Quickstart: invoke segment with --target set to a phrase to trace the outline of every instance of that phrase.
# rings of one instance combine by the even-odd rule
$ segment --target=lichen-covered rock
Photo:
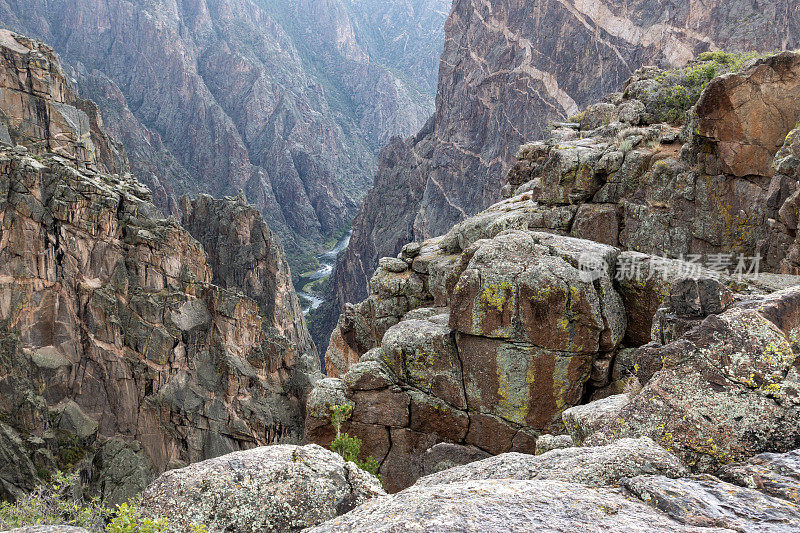
[[[786,106],[787,117],[799,109],[791,75],[800,75],[796,54],[769,56],[747,64],[739,55],[709,54],[684,68],[666,72],[652,66],[636,72],[622,93],[612,94],[583,118],[583,124],[562,124],[550,139],[523,145],[507,181],[506,198],[451,228],[446,234],[420,244],[419,255],[398,257],[411,268],[390,272],[388,259],[374,272],[368,299],[347,309],[348,328],[336,328],[329,351],[339,376],[365,356],[384,362],[394,376],[377,395],[347,388],[345,395],[356,404],[378,405],[377,396],[390,404],[405,394],[409,399],[409,449],[390,439],[406,419],[391,412],[393,419],[372,418],[364,450],[386,460],[419,455],[430,441],[472,445],[494,454],[512,451],[534,453],[538,434],[570,431],[576,442],[602,444],[621,436],[650,436],[701,471],[766,450],[794,447],[794,431],[779,432],[780,423],[795,423],[793,352],[789,349],[794,312],[788,300],[759,319],[741,304],[768,290],[751,276],[758,270],[791,274],[800,259],[794,231],[800,154],[788,120],[775,125],[785,138],[777,141],[768,130],[760,139],[756,127],[741,142],[772,147],[773,174],[742,177],[722,168],[717,144],[697,132],[697,121],[723,120],[714,109],[700,105],[687,114],[714,76],[743,67],[715,84],[760,86]],[[720,327],[704,342],[733,360],[707,363],[699,373],[688,362],[686,336],[712,322]],[[450,396],[410,374],[399,360],[416,367],[424,360],[431,375],[449,382]],[[721,427],[733,427],[734,438],[726,439],[705,418],[689,423],[701,412]],[[424,309],[445,307],[449,330]],[[452,394],[452,385],[463,381],[464,409]],[[628,408],[640,433],[618,422]],[[667,111],[670,92],[689,90]],[[750,390],[748,383],[763,378],[766,389]],[[385,476],[392,490],[413,480],[409,474],[400,484]],[[718,438],[725,440],[730,456],[716,448]],[[674,394],[679,414],[668,414]],[[571,235],[615,243],[614,247]],[[674,439],[684,441],[679,450],[670,446]],[[667,379],[670,390],[655,389]],[[325,421],[311,420],[310,425],[324,427]],[[773,346],[781,356],[765,355]],[[718,379],[712,368],[727,375]],[[676,124],[690,121],[682,131]]]
[[[299,446],[277,445],[233,453],[163,474],[146,489],[142,498],[141,509],[147,515],[169,517],[169,532],[184,533],[193,524],[203,524],[211,531],[263,532],[298,532],[345,513],[369,500],[385,494],[378,479],[344,460],[337,454],[315,445]]]
[[[679,457],[695,471],[711,472],[728,463],[743,461],[762,452],[785,452],[795,448],[800,440],[800,379],[796,367],[796,336],[800,328],[800,291],[795,287],[764,297],[756,297],[733,306],[723,313],[709,316],[692,330],[668,344],[650,348],[663,367],[633,396],[612,416],[591,425],[591,429],[611,438],[623,436],[649,436]],[[578,409],[592,410],[593,403]]]
[[[783,144],[788,132],[794,129],[800,117],[800,108],[797,104],[797,99],[800,94],[800,82],[797,73],[800,68],[800,55],[786,53],[757,61],[747,72],[737,75],[718,78],[710,82],[697,104],[698,120],[696,124],[697,135],[713,144],[723,172],[739,177],[755,175],[760,176],[773,176],[772,162],[777,151]],[[758,94],[758,98],[753,98],[753,94]]]
[[[680,477],[686,475],[687,471],[677,458],[647,438],[637,439],[622,439],[606,446],[579,448],[575,447],[553,450],[540,455],[530,455],[515,453],[507,453],[424,477],[416,482],[416,486],[440,485],[459,481],[497,479],[534,480],[555,480],[594,486],[606,486],[618,484],[621,479],[643,475],[663,475],[669,477]]]
[[[557,449],[572,448],[575,444],[573,438],[569,435],[554,435],[547,434],[539,436],[536,442],[536,455],[540,455],[549,451]]]
[[[622,533],[732,533],[728,529],[688,526],[617,490],[606,488],[590,488],[579,484],[545,480],[524,481],[516,480],[474,480],[439,485],[413,486],[396,495],[370,502],[345,515],[311,529],[308,533],[342,533],[350,531],[369,533],[448,531],[483,533],[546,531],[557,533],[572,533],[576,531],[612,531]]]
[[[566,410],[562,415],[565,427],[569,432],[575,442],[579,444],[584,442],[586,438],[601,430],[616,419],[621,411],[629,402],[629,396],[624,394],[610,396],[584,405],[579,405]]]
[[[439,443],[425,451],[425,459],[423,471],[424,476],[430,475],[462,465],[468,464],[492,457],[489,453],[476,447],[449,443]]]

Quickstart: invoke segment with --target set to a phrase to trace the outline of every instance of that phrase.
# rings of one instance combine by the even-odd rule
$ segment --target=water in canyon
[[[330,276],[333,271],[338,255],[348,247],[352,233],[352,229],[330,250],[318,256],[320,267],[315,271],[301,276],[296,286],[297,292],[302,299],[304,315],[308,315],[311,311],[319,308],[325,301],[321,294],[308,289],[309,284],[322,280]]]

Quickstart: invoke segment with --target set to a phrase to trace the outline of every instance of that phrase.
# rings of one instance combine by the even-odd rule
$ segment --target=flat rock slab
[[[616,533],[704,533],[719,532],[732,533],[730,529],[696,527],[683,525],[642,502],[624,495],[620,490],[604,488],[589,488],[581,485],[556,481],[474,480],[443,485],[425,486],[414,486],[390,497],[372,501],[353,511],[312,529],[308,533],[357,532],[361,533],[420,532],[530,533],[536,531],[562,533],[612,531]]]
[[[676,457],[647,438],[635,439],[622,439],[606,446],[557,449],[536,456],[517,453],[508,453],[450,469],[417,480],[416,486],[430,486],[470,480],[506,479],[525,480],[555,480],[595,486],[614,485],[624,478],[648,474],[659,474],[671,477],[685,476],[687,472]]]

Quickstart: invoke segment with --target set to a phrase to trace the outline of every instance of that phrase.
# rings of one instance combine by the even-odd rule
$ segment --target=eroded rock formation
[[[102,107],[112,133],[127,146],[134,174],[154,191],[155,204],[166,213],[179,216],[179,199],[182,194],[235,195],[241,188],[282,239],[296,275],[311,269],[322,245],[349,225],[374,174],[375,153],[389,136],[414,134],[432,111],[435,89],[414,82],[415,75],[434,76],[436,65],[415,66],[418,59],[440,55],[446,10],[438,6],[446,0],[410,1],[385,17],[383,5],[337,0],[302,2],[283,0],[246,0],[185,2],[170,0],[141,3],[122,0],[57,0],[0,1],[1,26],[46,41],[70,64],[84,96],[93,99]],[[391,42],[381,43],[358,22],[370,18]]]
[[[103,149],[117,145],[101,135],[100,119],[75,108],[75,94],[51,50],[42,44],[3,32],[0,44],[0,101],[5,133],[21,146],[0,148],[0,441],[0,498],[9,499],[32,487],[40,472],[77,467],[94,492],[112,503],[123,502],[143,489],[153,475],[175,466],[262,444],[299,441],[302,437],[302,406],[308,385],[317,372],[315,355],[302,326],[292,329],[275,321],[303,322],[286,273],[285,257],[258,215],[234,199],[217,201],[214,217],[240,213],[249,221],[250,239],[236,240],[232,234],[202,235],[210,243],[211,261],[200,243],[172,217],[163,218],[152,203],[149,190],[128,174],[106,173],[114,168]],[[216,277],[210,265],[226,258],[224,246],[242,246],[244,264],[233,262]],[[200,199],[193,223],[205,218],[213,227],[213,217],[203,215]]]
[[[606,447],[557,450],[526,460],[515,454],[506,454],[426,478],[396,495],[372,500],[351,512],[309,530],[314,533],[357,531],[375,532],[435,530],[445,524],[448,530],[491,532],[543,530],[566,533],[607,529],[622,532],[706,533],[759,532],[782,533],[800,528],[797,492],[800,472],[796,452],[760,456],[749,463],[733,465],[715,475],[683,476],[678,469],[655,474],[648,472],[663,467],[664,459],[675,464],[669,453],[645,439],[641,441],[619,441]],[[758,470],[758,480],[731,478],[729,471],[746,471]],[[597,478],[599,473],[615,471],[622,463],[629,476]],[[646,450],[643,456],[636,452]]]
[[[330,406],[343,403],[353,406],[346,430],[365,439],[364,452],[378,459],[389,490],[406,487],[425,471],[425,451],[438,442],[475,446],[493,454],[511,451],[534,453],[539,435],[571,432],[574,440],[648,436],[679,455],[693,470],[706,472],[765,451],[786,451],[798,447],[796,353],[792,341],[797,322],[796,288],[763,296],[797,283],[796,204],[798,177],[797,131],[799,54],[785,53],[746,62],[739,73],[713,78],[718,67],[727,72],[736,61],[730,56],[710,56],[676,72],[642,68],[619,92],[588,108],[575,123],[560,124],[548,140],[524,145],[502,191],[507,198],[457,225],[442,237],[404,246],[397,258],[381,258],[365,301],[345,308],[325,356],[328,376],[308,397],[307,438],[324,443],[331,439]],[[754,173],[735,172],[735,153],[751,150],[770,152],[771,162]],[[779,107],[784,118],[758,130],[722,125],[747,124]],[[745,105],[730,105],[739,90],[763,95]],[[669,94],[696,89],[695,99],[674,103]],[[682,129],[665,120],[687,113],[689,122]],[[754,267],[781,275],[750,276]]]
[[[745,0],[704,2],[692,0],[671,3],[668,9],[648,0],[628,2],[546,0],[533,5],[505,0],[456,0],[446,26],[446,43],[440,66],[440,81],[435,115],[416,137],[391,142],[380,157],[375,183],[354,223],[350,247],[338,260],[333,289],[333,304],[325,309],[327,328],[332,328],[345,303],[356,303],[369,296],[368,282],[380,257],[397,255],[404,243],[428,239],[443,234],[455,224],[499,201],[503,177],[514,164],[517,146],[544,134],[550,122],[563,120],[618,87],[641,65],[681,66],[704,50],[767,51],[800,47],[800,6],[788,0],[753,3]],[[319,344],[324,346],[326,330],[321,324],[315,334]]]
[[[165,473],[150,485],[142,496],[142,510],[152,517],[170,517],[168,532],[185,533],[193,525],[203,524],[211,531],[261,532],[265,531],[298,532],[345,513],[374,498],[386,496],[378,479],[360,469],[353,462],[346,462],[337,454],[315,445],[301,446],[278,445],[237,452]]]

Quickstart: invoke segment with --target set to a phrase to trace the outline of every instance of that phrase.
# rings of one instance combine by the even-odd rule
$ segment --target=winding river
[[[318,295],[301,290],[309,283],[323,279],[331,275],[333,271],[338,255],[348,246],[352,233],[352,229],[336,244],[334,248],[318,256],[318,260],[321,268],[311,273],[301,277],[296,285],[297,294],[308,301],[303,308],[303,314],[308,315],[311,311],[319,308],[326,301]]]

